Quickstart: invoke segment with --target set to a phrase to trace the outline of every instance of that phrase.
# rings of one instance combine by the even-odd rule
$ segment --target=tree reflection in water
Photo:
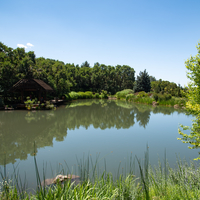
[[[29,154],[33,156],[34,150],[34,141],[36,145],[35,151],[37,154],[38,149],[47,146],[53,146],[53,138],[57,141],[63,141],[67,134],[67,130],[73,130],[78,129],[83,126],[86,130],[91,124],[95,129],[99,128],[103,130],[108,128],[125,129],[132,127],[135,123],[136,120],[139,124],[139,125],[145,128],[149,122],[151,113],[161,113],[169,115],[175,112],[174,108],[162,107],[156,107],[145,105],[129,103],[125,101],[101,100],[82,100],[78,101],[75,101],[59,108],[55,111],[17,111],[9,112],[1,111],[0,114],[0,165],[11,163],[15,163],[16,159],[26,160]],[[184,112],[181,110],[176,110],[176,112]]]

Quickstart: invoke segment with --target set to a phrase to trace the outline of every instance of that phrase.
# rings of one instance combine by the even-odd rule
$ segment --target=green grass
[[[154,99],[148,96],[141,97],[137,95],[132,94],[128,94],[126,97],[126,100],[129,101],[138,103],[147,104],[152,104],[154,100]]]
[[[158,100],[159,105],[170,106],[178,105],[178,107],[182,108],[183,106],[184,108],[187,101],[187,99],[185,98],[172,97],[171,99],[167,100]]]
[[[117,92],[115,96],[119,99],[126,99],[126,101],[134,102],[137,103],[148,104],[152,105],[154,101],[158,103],[158,105],[170,106],[174,106],[182,108],[185,107],[187,100],[186,98],[174,97],[173,97],[169,94],[161,94],[153,93],[155,94],[148,93],[144,93],[146,92],[142,91],[136,94],[134,94],[133,90],[127,89],[119,92]]]
[[[102,90],[101,94],[97,93],[93,94],[91,91],[81,92],[75,92],[73,91],[67,94],[65,94],[65,100],[68,101],[80,99],[94,99],[92,98],[101,99],[106,99],[108,98],[107,91]]]
[[[105,164],[105,171],[99,175],[98,168],[98,164],[99,156],[94,162],[89,155],[88,158],[77,161],[79,166],[78,171],[82,180],[80,184],[71,183],[70,181],[50,187],[38,187],[35,194],[28,194],[15,170],[15,176],[13,178],[13,185],[6,176],[6,167],[0,171],[3,181],[0,186],[0,199],[78,199],[152,199],[157,199],[161,200],[168,199],[200,199],[200,167],[192,161],[188,163],[177,158],[177,164],[175,168],[171,168],[167,162],[166,155],[163,164],[159,161],[157,167],[151,167],[149,160],[149,154],[147,150],[143,163],[136,156],[136,159],[130,156],[129,164],[125,167],[124,171],[120,172],[121,165],[115,178],[111,173],[106,173],[106,161]],[[39,185],[44,177],[40,177],[37,165],[36,157],[34,157],[36,173],[37,183]],[[139,175],[137,178],[134,174],[135,168],[135,159],[139,170]],[[45,167],[42,172],[45,174]]]

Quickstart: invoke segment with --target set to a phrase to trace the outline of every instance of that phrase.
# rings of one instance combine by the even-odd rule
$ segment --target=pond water
[[[185,114],[183,110],[176,110],[170,107],[155,107],[146,105],[130,103],[124,101],[110,100],[80,100],[61,106],[54,111],[29,111],[21,110],[0,112],[0,167],[2,172],[4,172],[4,165],[6,165],[6,172],[10,177],[15,167],[22,179],[26,176],[28,187],[32,188],[36,187],[35,165],[33,156],[35,151],[38,168],[40,175],[45,171],[45,178],[51,178],[61,172],[68,173],[79,174],[78,166],[85,161],[85,168],[89,157],[90,169],[98,160],[98,171],[103,171],[106,167],[106,171],[117,174],[119,169],[122,171],[128,169],[130,161],[130,157],[134,158],[136,156],[142,161],[147,148],[149,152],[149,158],[151,165],[157,165],[159,160],[163,161],[164,155],[166,150],[167,159],[171,167],[175,166],[177,160],[177,156],[188,161],[198,156],[198,150],[188,150],[187,145],[177,140],[179,124],[190,125],[192,117]]]

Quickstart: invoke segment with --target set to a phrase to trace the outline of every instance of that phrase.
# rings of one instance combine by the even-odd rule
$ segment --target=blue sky
[[[149,74],[159,79],[168,80],[172,82],[179,83],[183,86],[189,81],[186,77],[186,70],[184,62],[192,55],[196,55],[197,51],[195,47],[200,40],[200,0],[99,0],[32,0],[0,0],[0,41],[9,47],[16,48],[23,45],[27,47],[25,51],[34,51],[37,57],[44,57],[62,61],[66,63],[82,64],[86,59],[92,67],[95,62],[103,64],[116,66],[117,64],[124,65],[128,65],[135,69],[137,75],[146,69]]]

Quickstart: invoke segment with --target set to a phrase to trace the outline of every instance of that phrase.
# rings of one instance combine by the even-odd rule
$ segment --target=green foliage
[[[127,94],[126,97],[126,101],[128,101],[136,97],[134,94]]]
[[[153,94],[153,98],[157,103],[158,101],[159,105],[172,106],[176,105],[181,108],[184,107],[185,107],[185,105],[187,101],[187,99],[186,98],[174,97],[173,97],[169,94],[159,94],[155,93]]]
[[[158,94],[154,93],[153,95],[153,99],[154,97],[155,101],[160,101],[158,102],[163,101],[167,101],[171,99],[173,97],[169,94]]]
[[[99,99],[100,97],[99,93],[95,93],[93,97]]]
[[[135,102],[137,103],[148,104],[152,104],[153,102],[153,98],[149,97],[149,96],[146,92],[142,91],[137,94],[138,95],[130,94],[126,95],[126,100],[129,101]]]
[[[91,91],[87,91],[85,92],[70,92],[70,93],[65,95],[66,99],[66,100],[70,100],[83,99],[89,99],[96,98],[97,95],[99,98],[99,94],[97,92],[94,97],[93,93]]]
[[[48,109],[55,109],[54,103],[53,105],[50,101],[46,101],[46,105],[45,108]]]
[[[199,148],[200,146],[200,43],[198,43],[197,48],[198,53],[196,56],[192,57],[192,56],[185,62],[187,70],[188,70],[187,75],[191,82],[187,85],[189,89],[187,95],[188,100],[186,104],[186,108],[188,112],[194,115],[195,115],[195,119],[194,119],[191,127],[181,125],[182,130],[189,130],[190,134],[189,135],[184,133],[184,132],[179,129],[179,134],[183,137],[181,138],[177,138],[180,140],[184,143],[188,143],[192,146],[188,147],[192,149]],[[196,159],[200,159],[200,155],[199,157]]]
[[[132,99],[133,102],[141,103],[145,104],[149,104],[152,105],[153,101],[153,99],[152,98],[147,96],[148,97],[137,97]]]
[[[183,89],[179,84],[177,87],[177,84],[172,82],[166,81],[162,81],[164,80],[160,79],[157,81],[152,81],[151,84],[151,90],[155,93],[165,94],[169,94],[173,96],[180,97],[184,97],[184,93],[186,89]]]
[[[125,97],[129,94],[134,94],[134,91],[130,89],[127,89],[120,91],[116,93],[116,96],[118,99],[123,98],[127,98]]]
[[[23,102],[25,103],[25,107],[29,110],[33,109],[33,108],[37,110],[40,109],[55,109],[55,107],[50,101],[46,101],[46,103],[41,103],[40,105],[40,101],[37,101],[37,98],[32,100],[31,100],[29,96],[27,97],[27,101]]]
[[[138,93],[137,96],[139,98],[143,97],[147,97],[148,95],[146,92],[142,91]]]
[[[85,92],[86,98],[87,99],[92,99],[93,97],[93,93],[91,91],[87,91]]]
[[[83,92],[77,92],[78,96],[78,99],[86,99],[87,97],[87,95]]]
[[[29,110],[31,110],[32,109],[35,102],[37,102],[37,100],[33,99],[32,101],[28,95],[27,99],[28,100],[23,103],[25,103],[25,107]]]
[[[55,96],[60,97],[72,91],[81,91],[83,92],[88,91],[97,92],[99,93],[103,90],[108,91],[108,93],[114,94],[117,92],[126,88],[132,89],[134,84],[135,78],[135,73],[134,69],[129,66],[125,65],[121,66],[122,65],[112,66],[103,64],[95,63],[93,67],[90,67],[90,65],[86,60],[81,66],[68,63],[66,64],[61,61],[50,59],[46,59],[42,57],[36,58],[35,54],[31,51],[27,53],[25,51],[23,48],[12,49],[0,42],[0,91],[4,97],[9,97],[9,89],[18,81],[23,78],[31,78],[38,79],[42,80],[53,88],[55,92]]]
[[[101,93],[100,97],[102,98],[100,99],[107,99],[108,97],[107,91],[102,90]]]
[[[155,93],[153,95],[154,100],[157,101],[158,101],[158,95],[159,94]]]
[[[154,76],[150,76],[150,82],[155,81],[156,81],[156,78]]]
[[[79,98],[79,94],[73,91],[69,93],[70,99],[75,100]]]
[[[81,175],[81,182],[78,184],[69,180],[61,184],[58,182],[53,186],[45,187],[41,187],[41,182],[42,178],[40,177],[36,158],[34,157],[36,173],[36,178],[38,185],[37,191],[33,194],[27,192],[25,188],[20,189],[19,185],[23,186],[21,179],[15,174],[16,179],[15,181],[16,187],[12,181],[9,181],[7,175],[4,175],[2,171],[0,171],[1,176],[4,177],[2,183],[0,183],[0,198],[3,199],[74,199],[139,199],[143,200],[150,199],[186,199],[191,200],[200,198],[200,167],[193,162],[189,163],[177,159],[177,165],[173,168],[170,167],[165,156],[163,166],[160,161],[159,161],[157,166],[151,167],[149,161],[149,156],[146,151],[143,165],[137,157],[136,158],[139,169],[139,177],[133,174],[135,166],[135,158],[130,157],[130,163],[126,164],[130,167],[129,171],[125,165],[125,172],[127,169],[127,173],[118,173],[116,178],[105,170],[102,174],[97,170],[98,166],[96,164],[99,161],[93,162],[89,156],[87,160],[78,161],[79,171]],[[92,171],[92,177],[88,176]],[[94,167],[93,163],[95,163]]]
[[[138,77],[137,75],[136,85],[135,83],[134,90],[136,92],[144,91],[146,92],[150,92],[151,87],[150,78],[150,77],[146,71],[146,70],[145,68],[144,72],[140,72],[139,75]]]
[[[93,97],[93,93],[89,91],[85,91],[87,92],[78,92],[78,96],[80,96],[77,98],[82,99],[92,99]]]

